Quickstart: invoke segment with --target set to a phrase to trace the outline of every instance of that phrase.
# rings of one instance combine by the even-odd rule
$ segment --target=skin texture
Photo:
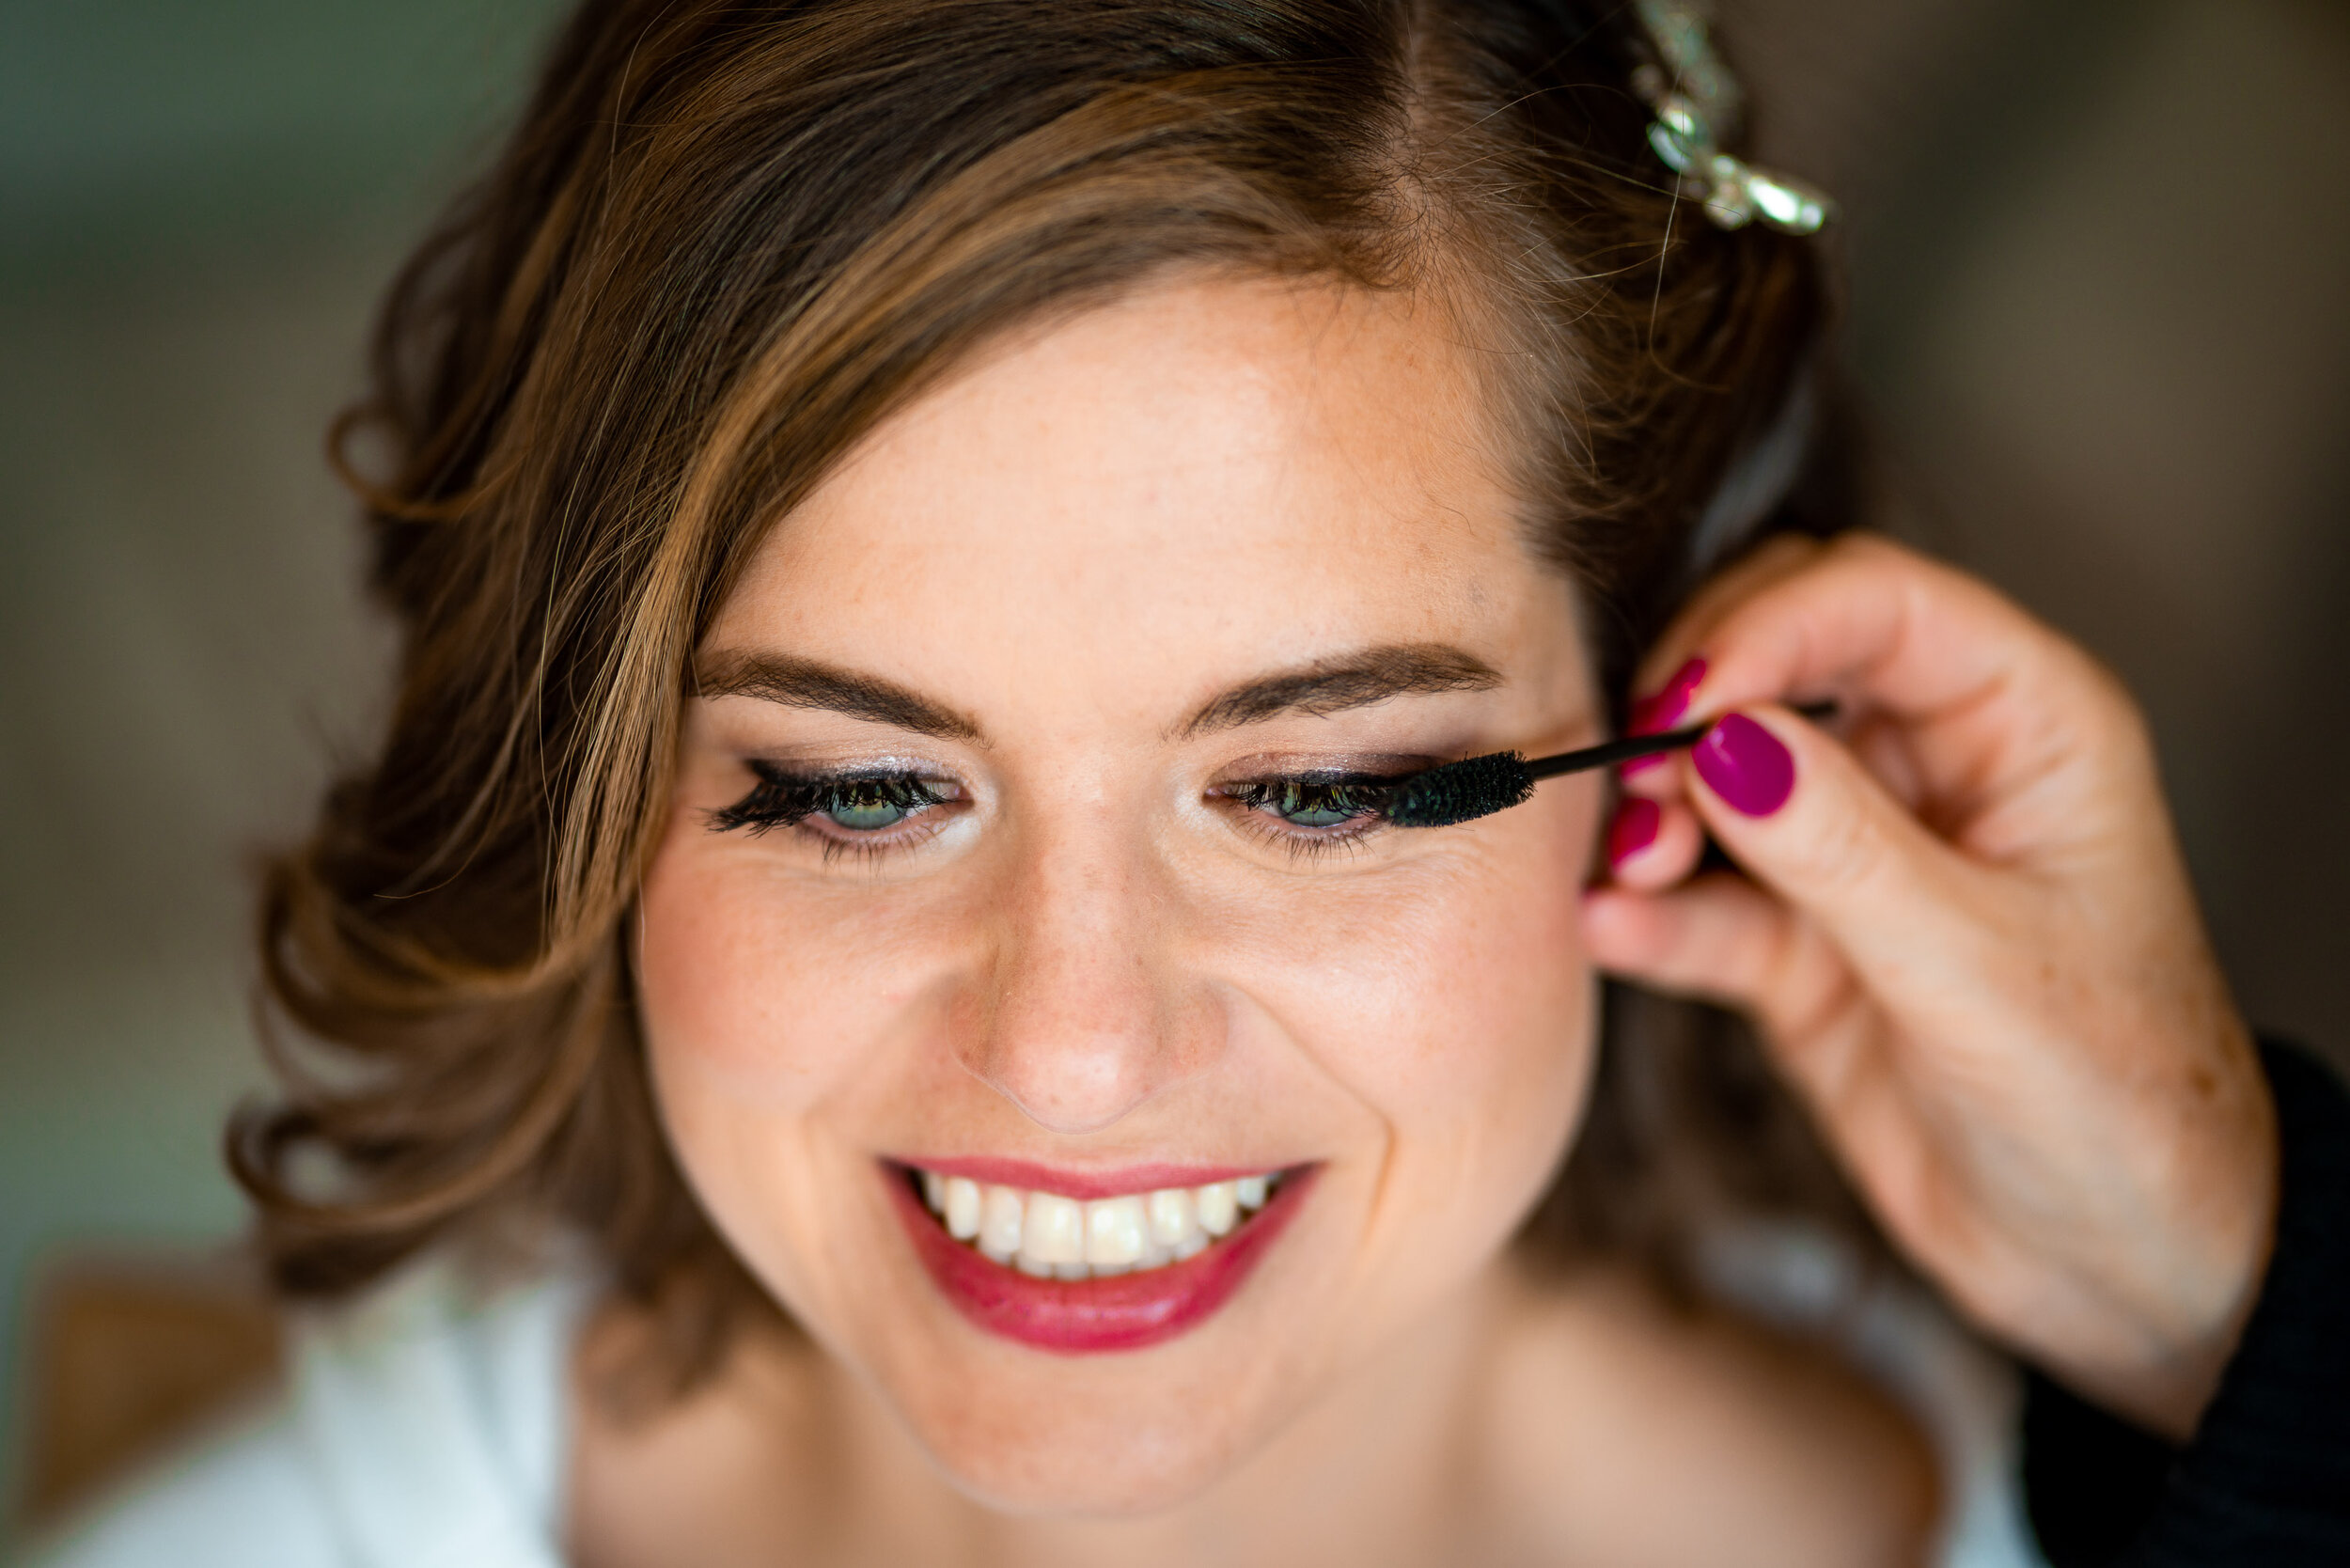
[[[1528,551],[1449,321],[1414,298],[1232,280],[1169,284],[1010,341],[884,426],[773,533],[709,635],[705,668],[795,657],[895,683],[957,718],[953,735],[737,694],[690,703],[673,816],[644,886],[634,946],[640,1006],[660,1108],[682,1166],[719,1229],[809,1337],[754,1341],[705,1393],[644,1422],[587,1412],[574,1462],[572,1538],[580,1560],[1419,1561],[1538,1555],[1549,1560],[1893,1562],[1914,1560],[1934,1497],[1917,1435],[1855,1379],[1745,1328],[1674,1315],[1623,1279],[1536,1291],[1516,1281],[1502,1248],[1564,1151],[1584,1100],[1594,1027],[1580,893],[1600,831],[1601,782],[1560,780],[1526,807],[1455,830],[1380,833],[1314,857],[1281,843],[1216,787],[1298,766],[1394,771],[1489,749],[1557,750],[1598,738],[1572,588]],[[920,1271],[876,1170],[881,1157],[1016,1157],[1078,1172],[1158,1161],[1320,1171],[1289,1229],[1228,1307],[1187,1334],[1142,1352],[1058,1356],[980,1333],[953,1311]],[[826,853],[814,829],[713,830],[754,784],[753,759],[791,765],[907,764],[959,792],[925,830],[880,857]],[[1482,661],[1493,683],[1216,727],[1192,722],[1221,691],[1377,648],[1436,644]],[[643,1329],[614,1314],[591,1335],[586,1365]],[[1676,1511],[1699,1463],[1712,1504]]]
[[[1980,584],[1881,540],[1856,536],[1829,546],[1782,540],[1707,588],[1645,665],[1642,690],[1657,691],[1694,655],[1705,663],[1680,723],[1746,712],[1792,753],[1795,784],[1782,807],[1758,817],[1732,808],[1687,759],[1637,773],[1626,784],[1664,808],[1655,839],[1614,868],[1616,886],[1592,895],[1584,930],[1606,965],[1656,987],[1714,996],[1750,1012],[1889,1234],[1983,1327],[2096,1400],[2177,1439],[2191,1434],[2254,1302],[2273,1228],[2277,1155],[2273,1111],[2252,1046],[2202,933],[2159,788],[2146,730],[2126,692],[2088,656]],[[1848,739],[1841,743],[1773,699],[1839,698]],[[1701,827],[1749,873],[1695,878]]]

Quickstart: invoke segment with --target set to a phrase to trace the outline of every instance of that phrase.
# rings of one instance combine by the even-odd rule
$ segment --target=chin
[[[964,1385],[955,1399],[898,1406],[916,1439],[957,1489],[993,1510],[1022,1516],[1130,1518],[1164,1513],[1202,1496],[1270,1440],[1283,1423],[1277,1412],[1293,1406],[1266,1387],[1245,1390],[1214,1377],[1183,1385],[1136,1370],[1076,1371],[1064,1367],[1032,1378],[988,1378]]]
[[[1117,1267],[1095,1278],[1042,1278],[987,1257],[984,1236],[960,1241],[922,1200],[919,1172],[886,1168],[881,1182],[911,1247],[864,1283],[874,1294],[838,1317],[843,1352],[939,1470],[963,1493],[996,1511],[1026,1516],[1132,1517],[1169,1511],[1205,1493],[1272,1441],[1331,1371],[1325,1361],[1340,1336],[1310,1309],[1339,1294],[1321,1226],[1290,1223],[1329,1194],[1313,1168],[1293,1168],[1261,1184],[1220,1225],[1211,1245],[1181,1244],[1151,1267]]]

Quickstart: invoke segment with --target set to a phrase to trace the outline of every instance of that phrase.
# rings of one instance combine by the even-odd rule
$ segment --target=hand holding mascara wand
[[[1865,534],[1825,542],[1780,538],[1731,570],[1657,644],[1642,684],[1689,713],[1731,713],[1696,753],[1730,767],[1658,770],[1636,792],[1666,824],[1582,896],[1584,948],[1608,974],[1663,994],[1696,996],[1742,1011],[1888,1237],[1973,1320],[2076,1392],[2180,1443],[2196,1434],[2233,1354],[2276,1355],[2295,1393],[2313,1380],[2297,1352],[2258,1351],[2252,1321],[2278,1211],[2280,1107],[2201,929],[2142,720],[2119,684],[2087,654],[1977,580]],[[1778,694],[1832,688],[1868,710],[1866,740],[1855,745],[1763,705]],[[2324,1081],[2282,1068],[2307,1105]],[[2347,1379],[2306,1406],[2338,1413]],[[2309,1311],[2341,1322],[2340,1294]],[[1709,841],[1736,870],[1709,865]]]
[[[1655,734],[1626,737],[1557,755],[1528,760],[1514,751],[1486,754],[1434,767],[1389,783],[1384,814],[1392,824],[1406,827],[1436,827],[1468,822],[1525,803],[1541,779],[1606,767],[1694,745],[1713,728],[1710,722]],[[1832,700],[1794,704],[1794,711],[1815,721],[1834,715],[1836,705]]]

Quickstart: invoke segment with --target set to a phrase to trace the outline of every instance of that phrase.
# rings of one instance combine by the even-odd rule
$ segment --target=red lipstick
[[[966,1319],[982,1329],[1047,1352],[1073,1355],[1140,1349],[1181,1335],[1214,1313],[1237,1291],[1302,1203],[1315,1170],[1310,1167],[1285,1173],[1261,1208],[1236,1231],[1184,1262],[1107,1278],[1071,1281],[1035,1278],[994,1262],[951,1236],[923,1204],[902,1166],[881,1167],[894,1203],[922,1262],[942,1294]],[[1103,1196],[1139,1189],[1122,1186]]]

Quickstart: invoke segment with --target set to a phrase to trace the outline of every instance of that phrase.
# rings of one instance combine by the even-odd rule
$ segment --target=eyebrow
[[[1259,678],[1222,692],[1195,713],[1178,732],[1183,738],[1258,723],[1287,714],[1319,716],[1375,704],[1397,696],[1491,689],[1504,682],[1499,671],[1471,653],[1446,644],[1375,646]],[[982,733],[973,720],[903,685],[880,678],[790,654],[720,653],[696,669],[697,697],[745,696],[791,707],[833,712],[934,737],[979,742]]]
[[[775,654],[721,653],[696,669],[696,695],[707,698],[745,696],[791,707],[833,712],[938,738],[978,742],[982,736],[974,721],[911,689],[887,680],[794,656]]]
[[[1185,737],[1257,723],[1286,714],[1319,716],[1374,704],[1398,696],[1492,689],[1505,680],[1490,664],[1463,650],[1439,643],[1377,646],[1256,679],[1224,692],[1200,708],[1180,731]]]

